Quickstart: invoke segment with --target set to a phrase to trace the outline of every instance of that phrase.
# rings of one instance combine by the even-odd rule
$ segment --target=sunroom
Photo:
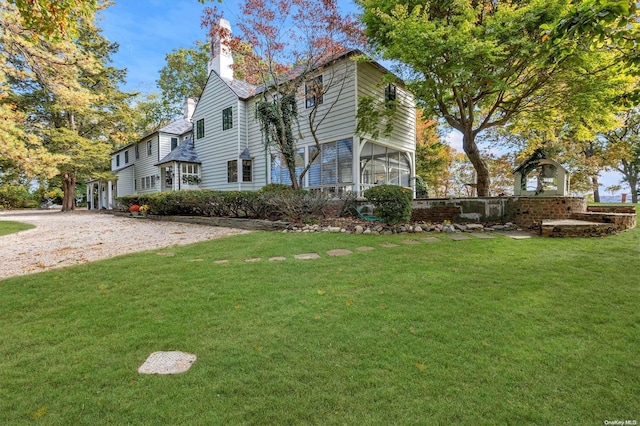
[[[404,152],[379,144],[362,140],[358,142],[359,147],[356,151],[359,161],[354,162],[354,141],[352,137],[322,144],[320,154],[311,165],[302,182],[304,188],[321,190],[339,194],[345,192],[354,191],[361,193],[368,188],[380,184],[390,184],[411,188],[411,182],[413,158],[411,152]],[[291,184],[289,172],[282,154],[278,153],[271,153],[270,173],[271,183]],[[298,148],[296,152],[296,176],[300,176],[304,169],[317,150],[315,145]]]

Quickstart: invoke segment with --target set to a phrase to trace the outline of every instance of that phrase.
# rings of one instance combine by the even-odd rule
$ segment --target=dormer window
[[[306,108],[311,108],[315,106],[323,103],[323,79],[322,75],[321,75],[308,81],[305,85],[305,90]]]

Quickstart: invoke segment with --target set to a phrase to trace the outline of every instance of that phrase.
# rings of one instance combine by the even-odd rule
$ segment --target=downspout
[[[360,197],[361,184],[360,172],[360,138],[356,131],[358,124],[357,112],[359,104],[359,87],[358,85],[359,81],[358,77],[359,67],[359,63],[355,60],[354,97],[354,136],[352,140],[352,156],[353,163],[352,168],[353,178],[353,186],[352,190]]]
[[[179,162],[177,162],[177,169],[176,174],[177,178],[178,190],[181,190],[181,163]]]
[[[236,171],[237,175],[238,191],[242,191],[242,160],[240,159],[241,149],[241,126],[239,122],[240,114],[240,99],[238,98],[237,102],[236,111],[238,116],[237,137],[237,169]]]

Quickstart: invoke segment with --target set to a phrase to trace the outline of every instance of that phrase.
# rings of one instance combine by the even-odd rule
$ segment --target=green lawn
[[[403,425],[407,424],[600,425],[606,420],[640,420],[640,229],[602,239],[516,239],[502,238],[402,245],[407,236],[361,236],[330,234],[255,233],[226,239],[127,256],[71,268],[0,281],[0,424],[101,424]],[[151,352],[162,350],[182,350],[199,356],[189,373],[170,376],[138,375],[137,368]],[[329,257],[325,251],[339,247],[355,251],[351,256]],[[320,252],[321,260],[293,260],[294,253]],[[287,256],[283,262],[267,262],[270,256]],[[375,246],[374,251],[356,252],[358,246]],[[398,242],[398,247],[379,247],[382,242]],[[247,263],[243,259],[261,257],[261,262]]]
[[[10,234],[29,229],[34,228],[33,225],[17,222],[11,221],[0,220],[0,236]]]

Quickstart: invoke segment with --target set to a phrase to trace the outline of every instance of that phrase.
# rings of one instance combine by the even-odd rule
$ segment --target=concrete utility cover
[[[172,351],[168,352],[153,352],[138,369],[139,374],[157,374],[162,375],[183,373],[189,370],[191,366],[197,359],[196,355],[177,351]]]

